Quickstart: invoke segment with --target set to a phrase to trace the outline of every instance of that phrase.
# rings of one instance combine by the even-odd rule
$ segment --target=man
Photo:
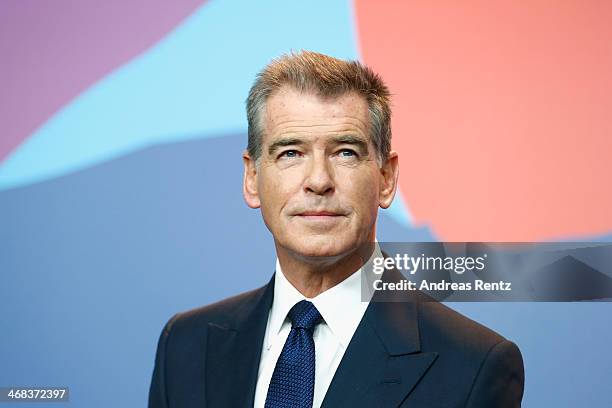
[[[389,91],[379,76],[357,62],[348,62],[312,52],[299,52],[273,61],[258,76],[247,99],[248,147],[244,155],[243,196],[250,207],[260,209],[265,223],[274,238],[277,256],[276,272],[267,286],[220,302],[172,317],[160,336],[150,393],[149,407],[511,407],[520,406],[524,384],[522,359],[517,347],[497,334],[417,292],[410,292],[402,302],[361,296],[364,256],[360,249],[376,241],[377,207],[388,208],[394,196],[398,177],[398,154],[391,150]],[[382,279],[392,281],[402,278],[397,271],[388,271]]]

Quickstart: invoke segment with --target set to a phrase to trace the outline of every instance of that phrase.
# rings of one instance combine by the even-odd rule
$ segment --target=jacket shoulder
[[[493,330],[469,318],[441,303],[434,301],[419,303],[419,330],[422,352],[436,352],[437,356],[436,362],[430,369],[428,378],[424,380],[424,384],[430,382],[424,389],[433,390],[449,397],[448,406],[457,405],[473,407],[505,406],[512,407],[519,406],[524,382],[524,373],[522,357],[520,351],[516,345]],[[434,397],[426,393],[418,397],[427,400]]]
[[[252,310],[264,294],[266,286],[242,293],[219,301],[214,303],[178,313],[170,319],[166,326],[166,331],[173,331],[173,336],[180,335],[180,333],[187,332],[191,336],[197,337],[198,333],[204,334],[209,324],[214,324],[225,328],[232,329],[235,325],[244,315],[247,311]]]
[[[420,324],[421,340],[424,344],[444,349],[449,347],[456,350],[461,349],[468,353],[485,354],[495,345],[507,339],[491,329],[471,319],[439,302],[432,301],[419,303]]]

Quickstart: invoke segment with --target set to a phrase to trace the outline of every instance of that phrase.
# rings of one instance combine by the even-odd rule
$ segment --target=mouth
[[[338,217],[344,215],[339,213],[328,211],[307,211],[300,213],[296,214],[297,216],[306,217]]]
[[[315,210],[313,211],[305,211],[295,214],[295,219],[309,228],[320,232],[324,231],[328,231],[338,226],[345,217],[345,214],[333,211],[321,210]]]

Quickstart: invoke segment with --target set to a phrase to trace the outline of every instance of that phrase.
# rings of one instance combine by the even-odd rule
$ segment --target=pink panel
[[[437,235],[446,240],[539,240],[611,232],[612,226],[612,1],[497,1],[480,0],[467,2],[447,1],[376,2],[356,1],[361,50],[366,62],[382,73],[394,92],[394,146],[401,154],[401,186],[408,204],[417,221],[430,223]]]

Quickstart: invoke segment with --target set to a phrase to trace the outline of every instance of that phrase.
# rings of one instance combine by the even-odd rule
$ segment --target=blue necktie
[[[313,339],[314,327],[321,321],[322,317],[314,305],[306,300],[302,300],[291,308],[288,315],[292,323],[292,327],[275,367],[268,389],[265,408],[311,408],[313,403],[315,376],[315,347]]]

